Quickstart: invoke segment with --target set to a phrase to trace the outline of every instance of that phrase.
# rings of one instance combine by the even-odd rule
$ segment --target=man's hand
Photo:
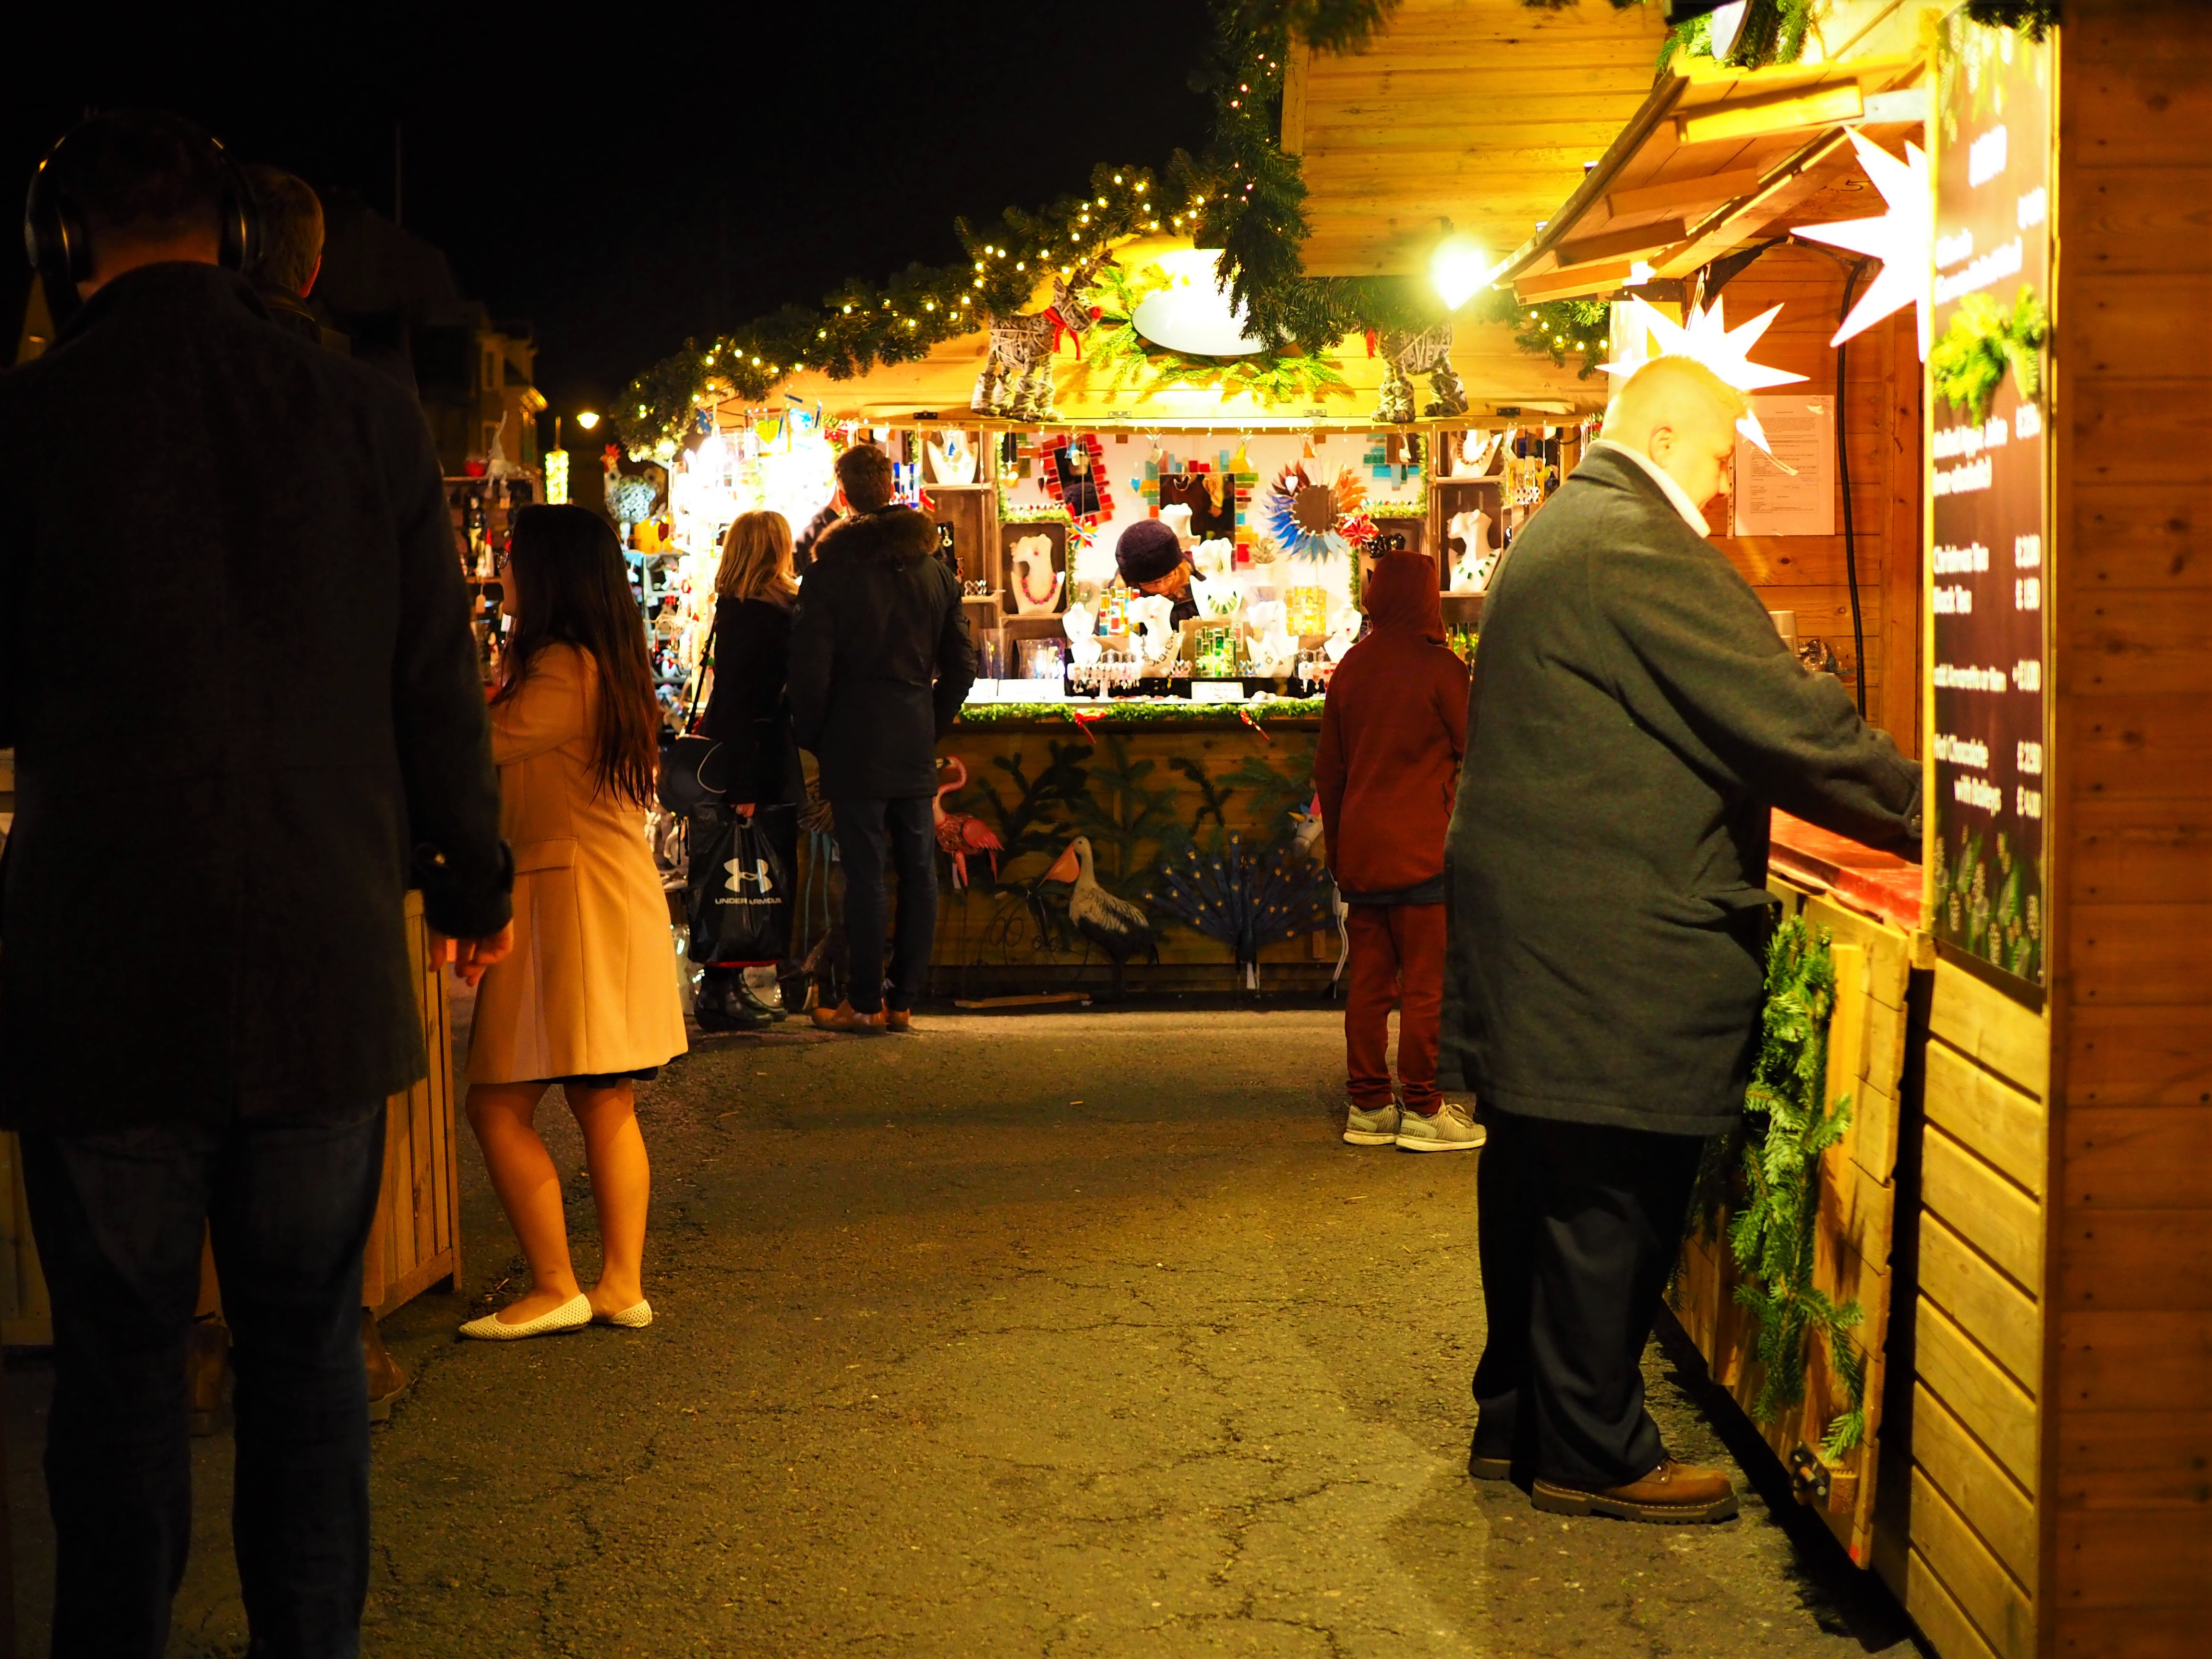
[[[456,939],[433,933],[430,936],[430,955],[433,966],[452,965],[456,975],[466,986],[476,987],[488,969],[510,954],[513,947],[513,925],[511,921],[493,936],[477,939]]]

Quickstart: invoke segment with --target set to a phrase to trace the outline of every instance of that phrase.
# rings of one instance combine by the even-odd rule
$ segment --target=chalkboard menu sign
[[[1960,9],[1943,21],[1934,114],[1935,227],[1932,324],[1938,347],[1987,342],[1985,362],[2007,365],[1992,391],[1985,376],[1963,408],[1928,386],[1933,431],[1929,453],[1934,821],[1932,931],[1939,940],[2035,987],[2044,983],[2045,908],[2044,862],[2048,471],[2041,352],[2004,354],[2007,329],[2049,300],[2051,51],[2009,30],[1972,25]]]

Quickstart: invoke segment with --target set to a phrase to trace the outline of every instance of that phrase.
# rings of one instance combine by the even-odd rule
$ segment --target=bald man
[[[1470,1474],[1528,1483],[1538,1509],[1662,1522],[1722,1519],[1737,1511],[1726,1474],[1673,1461],[1644,1406],[1639,1363],[1679,1245],[1705,1140],[1739,1122],[1759,1030],[1771,902],[1765,890],[1769,813],[1776,806],[1871,845],[1918,855],[1921,771],[1863,721],[1840,683],[1799,666],[1749,586],[1711,543],[1702,507],[1723,489],[1741,397],[1694,362],[1662,357],[1632,376],[1607,413],[1604,436],[1516,539],[1490,586],[1470,694],[1468,744],[1446,848],[1449,941],[1440,1086],[1477,1094],[1490,1136],[1478,1176],[1480,1250],[1488,1316],[1487,1345],[1473,1382],[1478,1407]]]

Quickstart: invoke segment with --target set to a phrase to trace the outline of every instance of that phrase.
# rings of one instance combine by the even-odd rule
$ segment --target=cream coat
[[[666,902],[644,838],[641,806],[595,789],[592,743],[599,687],[598,666],[586,653],[558,643],[543,651],[517,696],[492,709],[494,757],[500,772],[502,829],[514,852],[514,951],[483,976],[475,1012],[468,1073],[471,1083],[501,1083],[628,1072],[658,1066],[688,1048]]]

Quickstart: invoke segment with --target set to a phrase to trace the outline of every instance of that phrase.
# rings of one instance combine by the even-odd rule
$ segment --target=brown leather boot
[[[215,1435],[228,1425],[225,1392],[230,1334],[220,1316],[211,1316],[195,1320],[188,1330],[185,1369],[187,1392],[190,1433],[198,1437]]]
[[[1667,1524],[1719,1521],[1738,1515],[1738,1498],[1728,1476],[1720,1470],[1680,1464],[1670,1456],[1639,1480],[1602,1489],[1584,1489],[1541,1479],[1534,1480],[1531,1495],[1536,1510],[1571,1516],[1601,1515],[1630,1521]]]
[[[388,1350],[382,1339],[373,1310],[362,1309],[362,1335],[368,1379],[369,1421],[377,1424],[389,1419],[393,1403],[410,1386],[410,1378]]]
[[[866,1014],[856,1012],[848,1001],[840,1003],[833,1012],[816,1006],[811,1016],[814,1025],[818,1029],[861,1036],[884,1035],[887,1029],[882,1010]]]
[[[913,1029],[911,1011],[891,1010],[887,1007],[884,1012],[884,1030],[892,1034],[910,1034]]]

